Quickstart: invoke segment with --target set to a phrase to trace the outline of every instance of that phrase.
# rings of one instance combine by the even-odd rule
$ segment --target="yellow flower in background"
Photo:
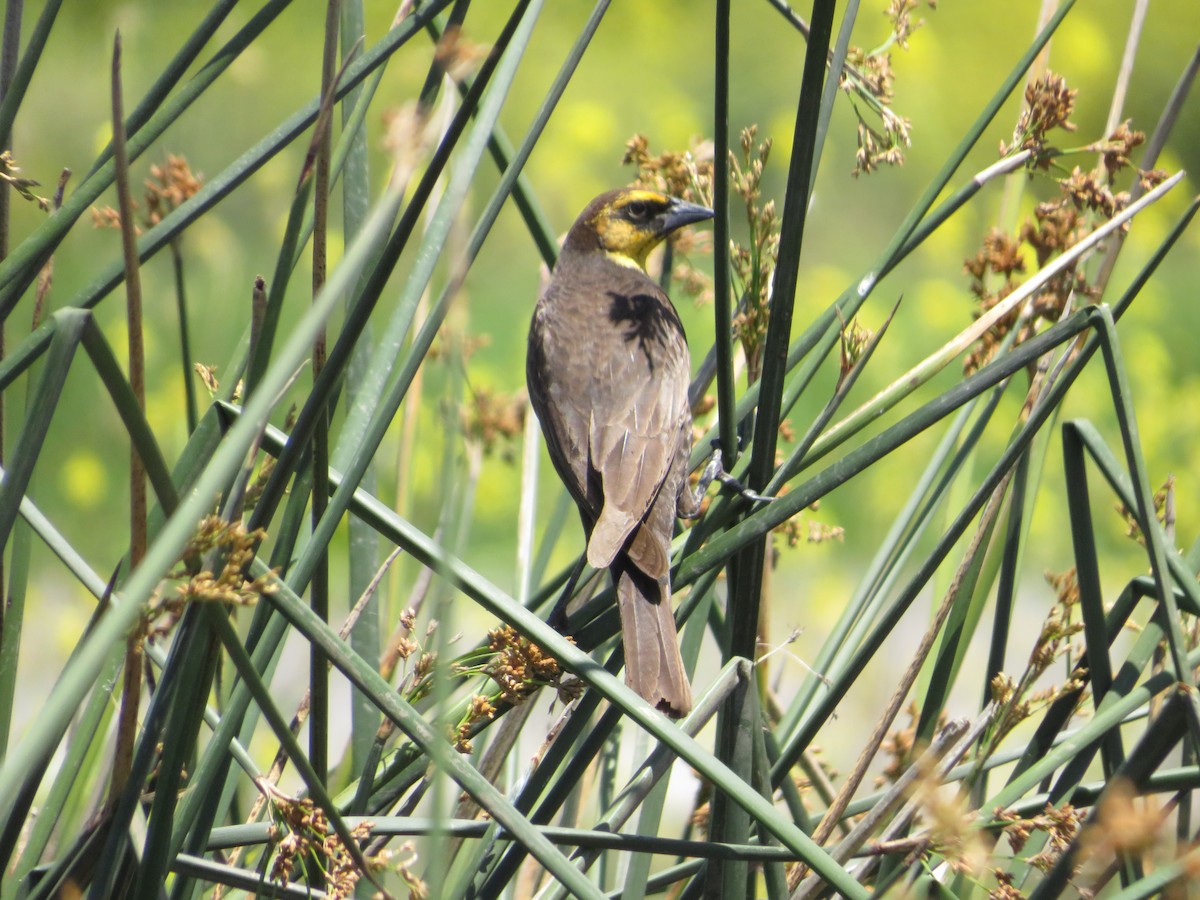
[[[102,503],[108,492],[108,476],[105,468],[99,457],[88,449],[76,450],[67,460],[60,475],[61,487],[67,501],[77,508],[88,509],[95,509]]]

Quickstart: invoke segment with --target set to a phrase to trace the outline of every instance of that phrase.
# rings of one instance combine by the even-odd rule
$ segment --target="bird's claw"
[[[694,504],[698,512],[700,501],[710,485],[714,480],[731,489],[747,500],[764,503],[772,502],[777,498],[759,494],[747,488],[737,479],[724,470],[723,463],[723,456],[718,440],[713,440],[712,445],[713,449],[696,485],[694,493]]]
[[[730,488],[735,491],[744,498],[753,502],[768,503],[776,501],[777,497],[759,494],[742,485],[740,481],[722,470],[718,473],[716,477],[718,481],[725,486]]]

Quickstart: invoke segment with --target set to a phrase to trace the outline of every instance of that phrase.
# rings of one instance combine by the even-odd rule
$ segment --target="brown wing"
[[[557,308],[552,291],[547,291],[536,307],[529,335],[527,355],[527,385],[531,406],[538,418],[552,463],[583,515],[588,531],[598,515],[602,499],[597,478],[589,478],[588,440],[590,417],[587,398],[581,394],[580,384],[585,381],[588,371],[572,348],[577,340],[571,333],[574,329]]]
[[[689,367],[686,340],[679,318],[663,292],[646,277],[633,282],[634,291],[610,293],[609,315],[617,336],[616,349],[608,358],[610,368],[601,379],[623,387],[594,405],[589,437],[590,457],[602,480],[604,504],[588,544],[588,562],[597,567],[608,566],[643,519],[667,478],[679,448],[681,422],[690,418],[687,402]],[[638,558],[639,568],[656,577],[665,573],[665,553],[644,567]]]
[[[665,294],[643,273],[601,258],[598,264],[574,271],[570,279],[556,277],[539,302],[531,328],[527,368],[531,403],[541,422],[553,462],[590,525],[588,560],[595,568],[608,567],[655,500],[670,471],[686,433],[689,363],[684,329]],[[666,572],[666,551],[658,539],[632,555],[639,568],[656,577]]]

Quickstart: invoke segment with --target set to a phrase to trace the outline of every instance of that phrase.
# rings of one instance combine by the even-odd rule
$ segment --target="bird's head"
[[[583,252],[600,250],[618,263],[643,269],[650,251],[672,232],[686,225],[711,218],[715,214],[710,209],[653,191],[635,188],[624,188],[605,193],[594,199],[577,219],[567,237],[564,248]]]

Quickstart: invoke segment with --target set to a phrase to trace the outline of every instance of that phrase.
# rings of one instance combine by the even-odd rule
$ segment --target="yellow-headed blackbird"
[[[587,540],[587,561],[596,568],[608,568],[615,585],[624,641],[627,683],[650,703],[670,715],[683,716],[691,708],[691,692],[679,652],[671,604],[669,547],[676,515],[694,516],[696,503],[687,485],[692,419],[688,403],[690,363],[684,328],[667,295],[644,271],[649,252],[676,228],[712,217],[712,210],[655,192],[630,188],[603,193],[587,206],[568,233],[552,277],[536,307],[529,336],[527,367],[528,394],[544,433],[553,464],[579,508]]]

